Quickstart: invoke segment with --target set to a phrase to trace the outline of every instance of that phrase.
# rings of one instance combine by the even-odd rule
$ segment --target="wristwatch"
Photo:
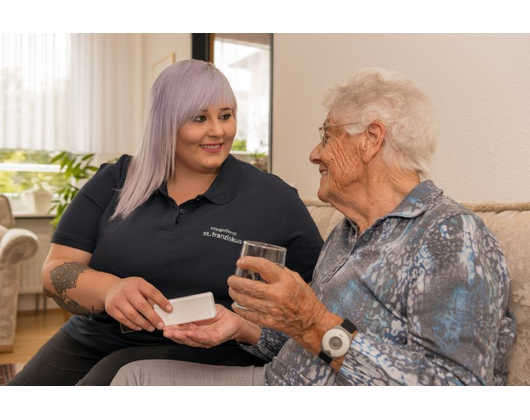
[[[347,319],[345,319],[341,325],[337,325],[329,329],[324,335],[321,342],[321,350],[319,357],[327,363],[330,364],[333,360],[344,356],[348,351],[350,347],[357,329],[353,323]]]

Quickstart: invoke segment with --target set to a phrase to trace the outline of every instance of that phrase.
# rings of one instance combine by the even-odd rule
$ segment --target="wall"
[[[141,35],[141,68],[142,76],[141,109],[141,121],[138,125],[142,131],[130,142],[135,142],[131,149],[124,152],[134,154],[138,147],[145,124],[148,97],[149,91],[153,83],[153,65],[174,52],[176,61],[187,59],[191,58],[191,33],[145,33]],[[114,154],[101,154],[96,155],[95,165],[98,165],[118,157],[122,153]]]
[[[153,83],[153,65],[173,52],[177,61],[191,58],[191,33],[145,33],[142,37],[144,84],[144,108],[146,108],[149,91]]]
[[[414,80],[430,94],[438,110],[440,121],[438,150],[433,161],[430,178],[450,196],[459,201],[530,201],[530,114],[530,55],[530,35],[526,34],[274,34],[273,139],[273,172],[297,187],[302,197],[315,197],[320,177],[315,166],[309,163],[308,155],[318,141],[317,127],[321,126],[326,114],[321,104],[322,94],[328,86],[340,81],[350,73],[361,67],[380,67],[401,72]]]

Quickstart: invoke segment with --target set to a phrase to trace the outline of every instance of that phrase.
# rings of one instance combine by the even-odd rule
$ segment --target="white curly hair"
[[[352,135],[362,132],[371,123],[377,119],[386,126],[385,145],[382,156],[387,166],[402,170],[414,170],[424,179],[429,171],[429,163],[437,144],[436,129],[437,123],[433,105],[428,95],[419,88],[410,80],[399,74],[376,68],[366,68],[357,71],[344,81],[329,88],[324,95],[323,104],[329,111],[330,116],[339,123],[358,121],[363,124],[345,126],[345,130]]]

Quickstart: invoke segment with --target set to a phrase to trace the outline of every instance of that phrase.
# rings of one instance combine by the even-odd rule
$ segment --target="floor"
[[[10,353],[0,353],[0,364],[15,363],[27,363],[36,352],[52,335],[56,333],[66,320],[65,316],[65,312],[59,309],[54,310],[40,311],[36,313],[32,311],[19,313],[17,320],[16,334],[15,338],[14,351]]]

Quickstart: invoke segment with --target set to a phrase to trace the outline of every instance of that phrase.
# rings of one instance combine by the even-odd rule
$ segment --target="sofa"
[[[504,252],[511,279],[510,288],[509,309],[516,319],[518,326],[518,331],[509,363],[509,372],[507,382],[508,386],[523,385],[530,386],[530,202],[528,203],[464,203],[462,204],[480,216],[497,238]],[[327,238],[331,231],[344,216],[331,206],[316,199],[305,199],[304,201],[311,215],[315,221],[323,237]]]
[[[16,327],[18,303],[18,296],[20,280],[20,267],[23,260],[31,258],[36,254],[38,247],[37,236],[29,230],[16,228],[14,219],[9,202],[6,196],[0,195],[0,353],[13,351]]]

